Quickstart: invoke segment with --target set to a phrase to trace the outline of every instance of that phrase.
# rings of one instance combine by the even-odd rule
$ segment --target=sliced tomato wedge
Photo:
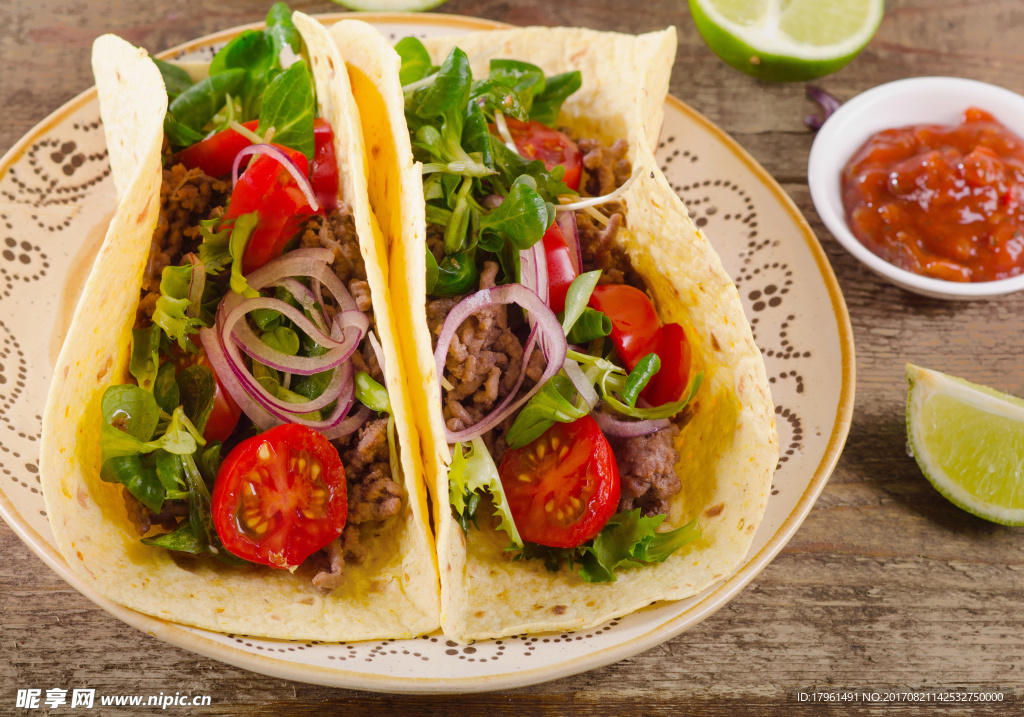
[[[203,432],[203,437],[209,441],[214,440],[223,442],[231,435],[242,413],[241,409],[226,390],[202,347],[198,342],[197,338],[195,334],[189,336],[190,341],[197,346],[199,352],[195,353],[179,350],[176,343],[172,348],[172,359],[178,373],[191,365],[201,365],[209,367],[214,374],[215,382],[214,404]]]
[[[334,145],[334,137],[331,125],[325,119],[317,118],[314,123],[314,137],[315,147],[313,159],[311,183],[318,203],[325,213],[329,213],[337,207],[338,199],[339,177]]]
[[[656,350],[660,322],[653,304],[648,296],[641,290],[628,285],[616,284],[598,285],[591,295],[589,306],[608,315],[612,323],[611,338],[620,357],[628,369],[633,370],[640,359]]]
[[[557,423],[534,441],[521,449],[511,449],[506,452],[499,468],[499,473],[516,527],[524,540],[552,547],[572,548],[578,546],[597,535],[616,511],[620,495],[620,481],[618,469],[611,447],[593,418],[589,415],[571,423]]]
[[[556,313],[564,311],[567,292],[576,275],[572,262],[568,245],[562,233],[557,224],[553,223],[546,231],[542,239],[545,251],[549,286],[549,297],[548,304],[552,311]]]
[[[690,365],[690,349],[683,327],[676,323],[669,323],[661,327],[656,348],[656,352],[661,362],[659,371],[653,376],[639,396],[654,407],[680,400],[688,385]]]
[[[292,568],[299,565],[313,553],[325,547],[342,533],[347,517],[347,498],[345,472],[336,448],[316,430],[297,424],[285,424],[243,441],[225,459],[216,478],[212,498],[212,515],[215,528],[223,544],[232,554],[249,561],[280,568]]]
[[[229,222],[242,215],[258,211],[258,224],[249,241],[242,263],[243,274],[247,274],[263,266],[283,253],[285,247],[301,228],[305,221],[314,213],[305,196],[290,173],[275,159],[266,155],[259,155],[240,177],[232,193],[229,205],[225,215],[225,222]],[[308,162],[301,152],[277,144],[273,145],[290,157],[301,173],[308,175]]]
[[[571,189],[578,190],[582,171],[582,154],[576,143],[565,134],[534,120],[524,122],[511,118],[506,118],[506,124],[520,154],[533,159],[540,159],[549,171],[559,165],[564,166],[566,171],[562,181]]]
[[[248,138],[231,129],[226,129],[180,151],[176,157],[188,168],[200,168],[208,175],[215,178],[223,177],[232,171],[234,159],[240,151],[253,143]],[[254,132],[258,126],[259,120],[252,120],[241,125]]]

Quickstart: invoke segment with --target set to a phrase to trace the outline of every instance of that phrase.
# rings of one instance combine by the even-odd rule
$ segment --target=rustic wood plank
[[[1024,364],[1019,359],[1024,296],[955,305],[906,294],[868,273],[833,240],[813,210],[806,182],[806,160],[813,137],[801,120],[814,110],[801,85],[769,85],[746,78],[717,61],[697,35],[683,2],[672,0],[627,4],[619,2],[451,0],[440,11],[471,14],[519,24],[568,24],[636,32],[677,24],[681,40],[671,90],[731,134],[785,186],[820,238],[846,296],[857,344],[857,403],[846,451],[819,502],[783,553],[740,595],[711,619],[660,647],[603,669],[521,690],[487,695],[415,697],[337,690],[263,677],[180,650],[143,635],[95,607],[43,566],[4,524],[0,529],[0,635],[7,653],[0,663],[0,712],[7,713],[17,687],[89,686],[106,693],[186,690],[212,694],[215,704],[201,714],[323,714],[332,708],[354,714],[396,710],[433,715],[485,712],[498,715],[678,714],[681,706],[704,715],[886,714],[886,709],[796,705],[787,699],[787,690],[812,686],[1003,687],[1024,690],[1024,546],[1020,531],[988,524],[950,506],[932,489],[905,452],[903,362],[912,360],[1024,395]],[[0,152],[52,110],[92,83],[88,57],[92,38],[111,29],[156,51],[215,30],[260,19],[269,3],[245,0],[228,3],[39,0],[0,4]],[[1016,0],[961,3],[956,0],[890,0],[885,21],[872,44],[852,65],[819,83],[844,100],[882,82],[915,75],[946,74],[985,80],[1022,92],[1024,11]],[[1010,714],[1005,707],[943,707],[942,714]],[[338,9],[327,2],[299,1],[292,6],[311,13]]]

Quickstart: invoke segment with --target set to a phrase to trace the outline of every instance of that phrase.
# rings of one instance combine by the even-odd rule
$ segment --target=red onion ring
[[[351,361],[344,362],[334,370],[330,381],[320,396],[303,403],[290,402],[279,398],[265,389],[253,375],[246,369],[237,345],[226,344],[226,352],[234,374],[240,385],[258,404],[272,415],[279,418],[289,417],[286,420],[296,420],[292,414],[308,413],[328,406],[345,393],[352,390],[353,376]]]
[[[360,311],[344,311],[337,314],[334,319],[330,337],[323,333],[298,309],[277,298],[262,297],[243,300],[227,312],[222,330],[223,339],[226,345],[232,336],[243,351],[252,358],[274,369],[302,375],[310,375],[334,368],[350,358],[358,346],[369,327],[369,318]],[[245,314],[257,309],[267,309],[279,312],[290,320],[313,340],[329,349],[327,353],[316,357],[291,356],[268,346],[255,334],[244,319]]]
[[[595,411],[591,414],[603,432],[607,435],[626,438],[647,435],[668,427],[671,423],[668,418],[633,421],[626,421],[617,419],[602,411]]]
[[[335,258],[330,249],[314,248],[303,248],[294,250],[268,263],[262,267],[245,276],[246,280],[252,288],[258,290],[267,286],[271,283],[282,278],[301,276],[310,276],[322,266],[330,264]]]
[[[569,248],[570,260],[577,275],[582,274],[582,263],[580,243],[575,212],[570,212],[556,212],[556,222]]]
[[[317,213],[320,209],[310,182],[306,176],[284,152],[270,144],[260,144],[247,146],[235,156],[232,171],[232,187],[234,188],[238,180],[238,171],[243,158],[250,155],[265,155],[275,160],[290,173],[303,193],[312,211]]]
[[[497,425],[537,393],[543,385],[561,369],[566,359],[567,343],[560,324],[552,311],[536,293],[519,284],[510,284],[480,291],[467,297],[453,308],[446,318],[440,334],[434,356],[438,380],[442,378],[449,347],[459,326],[468,318],[479,310],[490,306],[515,303],[521,306],[536,322],[525,346],[519,375],[513,388],[490,414],[474,425],[457,432],[446,429],[446,438],[449,443],[465,441],[481,435]],[[538,341],[548,363],[540,380],[525,394],[517,399],[516,395],[524,379],[532,351]]]
[[[244,388],[240,380],[245,373],[228,358],[216,331],[212,329],[201,329],[199,335],[213,368],[224,387],[243,411],[262,431],[284,423],[299,423],[319,431],[330,440],[347,435],[360,427],[370,415],[370,410],[363,406],[354,414],[346,417],[354,402],[354,383],[352,379],[351,363],[344,364],[336,373],[343,374],[337,381],[342,385],[336,408],[326,420],[314,421],[303,418],[299,415],[283,409],[265,407]],[[289,409],[312,411],[315,403],[311,402],[303,404],[286,403]],[[236,347],[229,344],[227,350],[236,352],[236,360],[241,361],[241,356]],[[248,379],[255,381],[249,374]]]
[[[542,241],[538,241],[528,249],[520,250],[520,282],[524,287],[537,294],[546,305],[549,300],[549,282],[547,268],[547,262]]]
[[[823,111],[823,117],[820,118],[814,115],[809,115],[805,116],[804,121],[805,126],[811,130],[817,132],[835,111],[838,110],[842,103],[835,97],[821,88],[813,85],[807,85],[805,90],[807,98],[819,104]]]
[[[385,361],[382,348],[374,332],[372,330],[367,333],[367,337],[371,347],[377,359],[378,365],[383,375],[386,383]]]
[[[297,301],[308,314],[321,332],[328,333],[327,320],[324,313],[317,309],[318,303],[316,298],[312,291],[294,278],[287,278],[271,283],[267,287],[283,287]]]

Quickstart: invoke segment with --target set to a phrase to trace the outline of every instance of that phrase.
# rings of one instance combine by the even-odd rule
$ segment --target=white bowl
[[[958,124],[965,110],[973,106],[987,111],[1018,136],[1024,137],[1024,97],[1006,89],[978,81],[947,77],[921,77],[901,80],[878,86],[847,101],[826,121],[814,140],[808,163],[808,181],[815,208],[827,227],[846,250],[877,274],[906,290],[931,297],[954,300],[969,300],[996,296],[1024,289],[1024,274],[1008,279],[984,282],[956,282],[921,276],[897,267],[874,254],[855,237],[847,225],[841,196],[840,181],[842,169],[851,156],[877,131],[909,125],[931,123],[951,125]]]

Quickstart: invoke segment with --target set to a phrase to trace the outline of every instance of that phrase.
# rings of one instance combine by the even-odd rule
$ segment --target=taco
[[[432,496],[441,584],[441,627],[460,641],[540,631],[588,628],[658,601],[689,597],[721,579],[739,564],[762,517],[779,449],[765,370],[736,290],[713,250],[659,170],[654,155],[676,43],[675,29],[636,36],[563,28],[525,28],[388,43],[368,25],[345,19],[329,29],[346,58],[371,162],[369,196],[386,238],[389,288],[401,331],[399,338]]]
[[[337,640],[414,637],[438,626],[438,579],[419,454],[380,258],[384,242],[367,200],[364,142],[341,55],[318,22],[279,3],[270,10],[266,29],[244,31],[191,75],[109,34],[95,41],[93,61],[113,174],[121,197],[58,360],[43,422],[41,472],[49,519],[60,550],[75,574],[107,599],[163,619],[219,631],[277,638]]]

